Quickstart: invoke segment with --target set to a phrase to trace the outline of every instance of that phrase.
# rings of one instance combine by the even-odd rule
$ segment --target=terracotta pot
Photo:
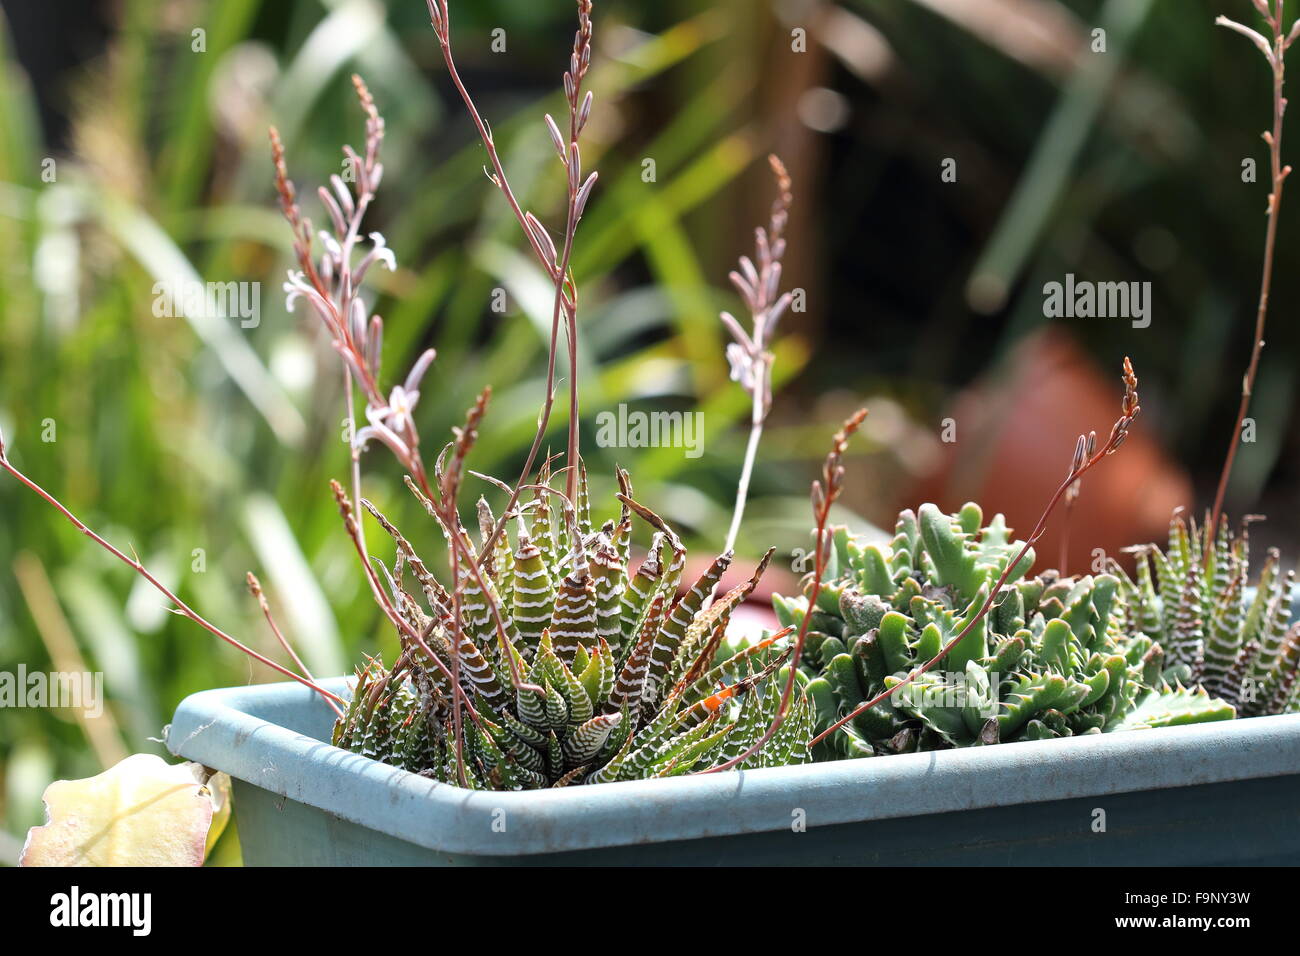
[[[918,484],[905,508],[930,500],[952,512],[971,499],[982,504],[986,518],[1001,511],[1016,530],[1027,535],[1069,469],[1077,436],[1094,429],[1104,443],[1119,412],[1121,393],[1118,358],[1114,370],[1101,370],[1068,335],[1053,329],[1026,339],[996,371],[958,396],[949,414],[956,422],[956,442],[943,445],[944,457],[940,468]],[[1192,504],[1192,486],[1187,474],[1166,455],[1152,436],[1149,421],[1139,417],[1123,447],[1088,473],[1069,521],[1067,573],[1092,571],[1097,551],[1125,561],[1119,550],[1134,543],[1164,540],[1173,509]],[[1060,565],[1065,511],[1059,507],[1037,547],[1040,569]]]

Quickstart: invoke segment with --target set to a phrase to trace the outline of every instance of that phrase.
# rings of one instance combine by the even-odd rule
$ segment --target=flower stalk
[[[510,183],[488,122],[483,118],[458,71],[452,49],[449,0],[426,0],[431,22],[450,78],[482,140],[491,168],[484,171],[505,198],[537,260],[555,285],[555,291],[548,354],[545,392],[535,435],[507,505],[479,551],[478,564],[486,560],[515,508],[521,488],[530,480],[554,407],[559,335],[562,323],[567,337],[570,369],[566,496],[575,499],[578,470],[580,414],[577,374],[577,291],[569,267],[576,231],[598,176],[594,170],[583,180],[579,138],[591,114],[593,95],[582,88],[591,62],[592,0],[578,0],[578,27],[563,84],[569,108],[568,139],[551,116],[546,116],[546,126],[566,171],[567,193],[564,239],[559,251],[539,217],[523,209]]]
[[[1216,24],[1244,35],[1259,49],[1269,64],[1273,81],[1272,129],[1262,133],[1270,154],[1271,189],[1266,210],[1267,215],[1262,271],[1251,355],[1242,383],[1242,390],[1237,414],[1214,499],[1209,527],[1218,528],[1231,473],[1242,436],[1242,428],[1249,409],[1262,351],[1273,274],[1279,214],[1285,182],[1291,172],[1291,166],[1283,164],[1281,152],[1284,120],[1287,103],[1284,93],[1286,52],[1300,34],[1300,18],[1286,31],[1283,24],[1284,0],[1252,0],[1253,4],[1268,25],[1271,34],[1268,38],[1251,28],[1222,16],[1216,18]]]
[[[751,330],[747,332],[730,312],[723,311],[719,318],[734,340],[725,348],[731,376],[751,397],[750,432],[724,550],[733,550],[742,521],[757,451],[772,402],[771,375],[774,357],[769,348],[778,321],[792,300],[791,293],[780,293],[783,257],[786,245],[784,233],[792,200],[792,182],[784,164],[776,155],[769,155],[769,163],[777,184],[777,193],[767,227],[756,227],[756,260],[743,255],[739,261],[740,270],[729,273],[730,280],[740,294],[751,315]]]

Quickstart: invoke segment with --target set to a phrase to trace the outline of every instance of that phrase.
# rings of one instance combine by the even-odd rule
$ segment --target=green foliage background
[[[485,382],[497,388],[473,467],[513,478],[540,405],[550,302],[542,275],[520,255],[515,226],[481,172],[483,156],[445,85],[422,3],[225,1],[208,4],[127,3],[107,52],[64,79],[71,126],[67,151],[49,150],[37,122],[34,92],[9,47],[0,77],[1,155],[0,418],[13,460],[116,544],[130,546],[195,608],[267,652],[273,646],[242,580],[254,568],[307,664],[320,673],[344,672],[364,651],[393,650],[358,573],[326,485],[347,463],[337,362],[309,320],[286,315],[279,287],[290,261],[287,231],[274,208],[265,124],[279,125],[305,206],[319,222],[313,193],[362,129],[347,74],[362,72],[387,120],[386,176],[369,221],[398,253],[399,271],[380,277],[386,367],[396,376],[430,343],[440,350],[418,411],[425,443],[436,450]],[[630,462],[643,493],[686,529],[724,528],[744,437],[730,428],[749,408],[727,377],[716,310],[735,305],[720,280],[747,233],[703,214],[763,152],[748,118],[746,78],[729,52],[741,5],[666,4],[648,16],[633,4],[607,2],[601,8],[602,54],[592,82],[600,99],[584,162],[604,174],[583,226],[574,269],[584,293],[583,394],[589,410],[627,402],[705,410],[707,456],[688,474],[681,449],[653,450]],[[50,667],[50,636],[36,622],[63,624],[89,668],[104,671],[111,711],[127,750],[151,750],[177,700],[199,688],[273,677],[162,608],[159,599],[32,496],[0,482],[0,668]],[[545,218],[554,218],[564,195],[540,114],[556,110],[572,24],[571,4],[454,4],[458,59],[497,135],[517,190]],[[39,796],[49,779],[96,773],[101,761],[76,723],[43,709],[7,709],[0,724],[0,819],[14,838],[41,818]],[[182,318],[153,315],[155,281],[184,277],[261,283],[261,324],[207,334]],[[370,455],[370,492],[403,526],[425,531],[384,454]],[[611,500],[613,453],[588,451],[598,501]],[[797,374],[803,351],[794,341],[781,350],[781,376]],[[489,51],[490,29],[507,26],[507,52]],[[504,316],[487,308],[495,287],[510,293]],[[643,183],[641,157],[654,157],[657,181]],[[192,50],[194,26],[205,29],[206,51]],[[54,183],[41,179],[46,156],[54,158]]]
[[[918,1],[598,0],[596,110],[584,160],[603,175],[578,240],[586,414],[622,403],[705,411],[705,456],[695,461],[672,449],[589,450],[595,501],[608,501],[615,458],[633,471],[639,493],[704,546],[720,547],[745,439],[746,397],[728,380],[716,311],[738,305],[724,278],[771,201],[762,156],[777,148],[797,172],[790,279],[809,290],[810,312],[788,318],[777,361],[778,407],[763,449],[741,556],[806,545],[806,489],[834,422],[863,397],[889,396],[907,421],[929,429],[947,398],[1041,323],[1041,282],[1072,269],[1155,282],[1159,323],[1145,336],[1101,324],[1071,330],[1108,370],[1128,351],[1143,373],[1143,395],[1171,448],[1191,466],[1203,498],[1212,484],[1247,348],[1266,187],[1239,182],[1242,157],[1263,160],[1268,78],[1249,43],[1209,26],[1217,11],[1251,19],[1246,0],[1043,0],[1037,7],[1108,27],[1114,75],[1043,67]],[[0,419],[14,461],[119,546],[131,546],[203,614],[266,651],[274,646],[242,583],[253,568],[310,666],[339,673],[366,651],[392,649],[344,539],[325,483],[346,468],[337,362],[308,318],[285,314],[279,286],[290,263],[287,231],[274,209],[265,125],[279,125],[305,205],[319,221],[313,191],[362,131],[347,74],[364,74],[388,123],[384,183],[369,221],[397,252],[399,271],[377,275],[390,381],[428,344],[440,350],[416,414],[428,448],[436,447],[486,381],[497,388],[474,468],[514,478],[541,400],[549,303],[446,84],[421,0],[123,0],[103,46],[41,91],[68,128],[52,143],[38,120],[37,93],[7,24],[0,20]],[[49,668],[53,647],[70,646],[104,678],[120,749],[161,751],[155,741],[178,700],[197,689],[271,677],[160,606],[158,598],[29,494],[0,480],[0,670]],[[554,109],[573,24],[569,1],[478,0],[453,5],[458,58],[528,206],[555,222],[562,188],[540,114]],[[108,754],[63,714],[19,707],[0,715],[0,861],[12,860],[50,779],[95,774]],[[1278,308],[1256,400],[1261,440],[1239,463],[1236,510],[1264,503],[1274,514],[1274,536],[1294,538],[1296,328]],[[153,313],[155,281],[189,274],[211,280],[261,282],[261,324],[215,332]],[[906,486],[897,434],[869,431],[856,448],[865,477],[848,502],[869,517],[887,518],[894,504],[874,496],[884,483]],[[369,456],[370,494],[408,529],[422,526],[384,454]],[[1276,303],[1297,302],[1295,216],[1284,217]],[[810,128],[801,98],[810,87],[832,92],[848,117],[823,132]],[[1009,297],[990,317],[969,308],[970,277],[986,271],[1004,281]],[[965,156],[960,187],[942,186],[935,171],[946,155]],[[810,29],[808,61],[790,59],[790,29]],[[504,316],[487,308],[495,287],[510,292]],[[889,68],[872,73],[873,42],[890,54]],[[489,51],[492,28],[506,28],[507,52]],[[656,182],[642,181],[643,159],[656,161]],[[192,50],[194,28],[205,30],[206,51]]]

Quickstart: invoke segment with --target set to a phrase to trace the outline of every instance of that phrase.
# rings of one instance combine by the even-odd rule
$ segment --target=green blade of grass
[[[1002,308],[1010,289],[1035,248],[1065,188],[1081,149],[1085,144],[1123,62],[1125,52],[1141,28],[1153,6],[1153,0],[1108,0],[1099,19],[1108,36],[1107,53],[1094,55],[1073,75],[1042,133],[1012,198],[973,270],[966,293],[973,307],[980,311],[996,311]]]
[[[256,493],[246,497],[241,514],[242,527],[274,591],[281,599],[273,609],[279,621],[281,609],[287,628],[286,637],[290,638],[306,664],[316,675],[334,675],[346,672],[346,662],[336,621],[329,604],[278,503],[268,495]]]
[[[181,307],[185,304],[178,301],[177,306],[193,330],[216,357],[228,374],[268,424],[279,440],[290,446],[297,446],[305,432],[305,424],[301,415],[246,340],[237,333],[226,318],[201,310],[196,315]],[[167,234],[143,211],[118,198],[96,193],[94,199],[106,228],[152,277],[174,283],[198,283],[202,281],[190,262]]]

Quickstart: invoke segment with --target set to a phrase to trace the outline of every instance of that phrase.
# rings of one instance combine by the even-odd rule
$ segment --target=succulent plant
[[[779,703],[779,681],[770,680],[787,656],[775,636],[752,643],[736,653],[725,652],[724,635],[733,610],[754,589],[771,556],[765,556],[749,580],[708,603],[732,555],[720,554],[681,597],[677,596],[687,554],[678,537],[658,516],[632,499],[626,473],[620,473],[622,514],[593,530],[584,472],[577,505],[558,522],[541,486],[531,504],[529,525],[520,513],[513,547],[501,536],[487,567],[486,592],[464,578],[459,602],[432,576],[407,539],[372,506],[366,505],[397,544],[397,558],[387,579],[394,603],[439,662],[410,646],[391,670],[375,659],[359,670],[349,709],[335,726],[335,744],[432,778],[482,789],[519,789],[675,775],[706,768],[743,752],[770,724]],[[754,767],[806,762],[812,729],[809,703],[800,692],[781,732],[745,764]],[[640,516],[655,528],[653,543],[633,574],[628,560],[633,515]],[[459,678],[474,706],[462,715],[460,751],[449,676],[457,669],[450,642],[459,631]],[[487,537],[496,521],[485,502],[479,501],[480,521]],[[406,582],[407,570],[425,601],[417,602]],[[508,653],[524,680],[515,687]],[[459,605],[462,627],[454,627],[453,606]]]
[[[1211,535],[1209,520],[1200,528],[1177,513],[1171,519],[1167,550],[1151,545],[1138,547],[1135,578],[1117,569],[1123,602],[1128,610],[1125,631],[1133,640],[1147,636],[1162,643],[1180,680],[1197,683],[1235,705],[1242,716],[1295,712],[1300,706],[1296,691],[1300,662],[1300,624],[1292,624],[1295,570],[1281,571],[1278,550],[1269,549],[1252,593],[1250,581],[1249,535],[1245,524],[1234,534],[1225,520],[1220,520],[1217,534]]]
[[[1030,548],[1011,571],[993,606],[933,669],[857,716],[815,750],[817,756],[862,756],[1055,737],[1231,718],[1233,707],[1198,688],[1184,686],[1166,666],[1164,650],[1153,636],[1126,633],[1118,601],[1121,579],[1109,574],[1064,579],[1052,570],[1028,578],[1035,556]],[[993,586],[1022,549],[999,514],[985,527],[980,507],[969,503],[952,516],[929,504],[900,513],[891,542],[882,546],[838,528],[829,564],[812,612],[804,659],[816,727],[822,731],[851,710],[900,684],[911,671],[930,660],[980,612]],[[808,609],[807,596],[775,601],[782,625],[800,624]]]

